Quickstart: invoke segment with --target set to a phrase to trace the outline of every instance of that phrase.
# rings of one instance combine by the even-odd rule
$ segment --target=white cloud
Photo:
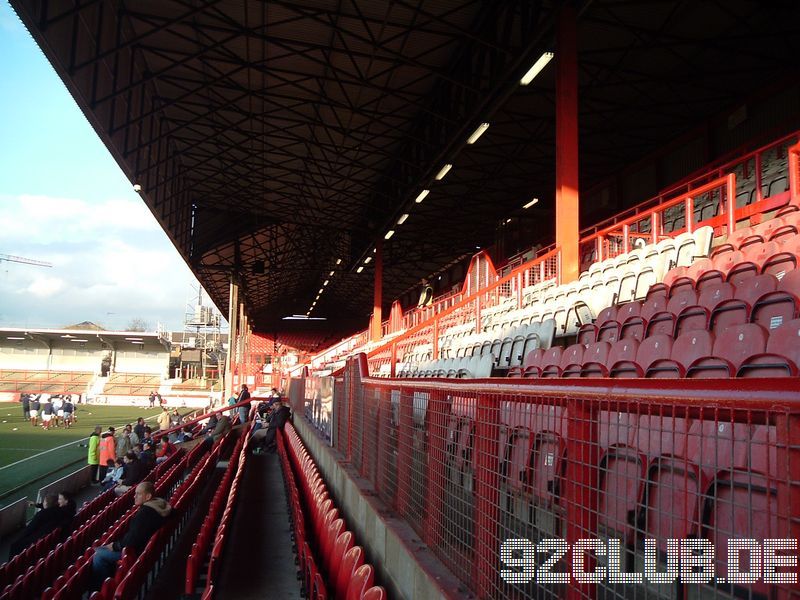
[[[0,326],[56,327],[87,320],[95,321],[110,328],[122,328],[133,318],[142,318],[154,326],[158,321],[173,329],[180,329],[185,305],[194,277],[142,201],[114,199],[93,203],[78,199],[24,195],[20,196],[0,196],[0,252],[50,262],[53,266],[49,268],[0,261]]]
[[[57,277],[40,277],[35,278],[33,281],[25,290],[26,294],[31,294],[40,298],[46,298],[54,295],[65,288],[65,282],[61,279]]]

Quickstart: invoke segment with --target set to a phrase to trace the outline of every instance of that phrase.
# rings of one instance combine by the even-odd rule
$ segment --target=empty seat
[[[641,377],[643,374],[642,370],[636,365],[636,361],[639,345],[639,341],[633,338],[627,338],[619,340],[612,345],[606,361],[607,372],[610,377],[618,378],[629,377]]]
[[[654,360],[645,370],[645,378],[680,378],[685,375],[687,366],[695,360],[713,353],[714,337],[710,332],[703,330],[684,332],[673,341],[669,359],[662,358]]]
[[[560,366],[563,350],[560,346],[556,346],[547,350],[541,358],[539,376],[546,377],[558,377],[561,373],[561,368]],[[527,368],[526,370],[526,377],[527,375]]]
[[[764,294],[753,304],[749,321],[759,324],[769,330],[775,329],[784,323],[799,317],[800,305],[800,270],[796,269],[786,274],[779,282],[777,290]]]
[[[715,340],[712,355],[696,359],[687,367],[686,376],[692,378],[717,378],[734,377],[740,365],[748,358],[756,354],[763,353],[766,347],[767,331],[762,327],[753,323],[729,327],[718,335]]]
[[[580,370],[580,376],[585,377],[603,377],[607,376],[607,370],[606,365],[611,346],[610,342],[600,341],[588,345],[583,353],[583,363]]]
[[[711,308],[711,315],[708,329],[717,333],[731,326],[746,323],[750,319],[751,309],[755,302],[764,294],[775,290],[777,286],[777,280],[770,275],[759,275],[746,279],[736,290],[733,298],[724,298],[716,302]]]
[[[538,377],[540,373],[542,364],[542,359],[545,353],[545,349],[537,348],[528,353],[525,358],[521,367],[522,368],[523,376],[528,377]]]
[[[752,355],[743,361],[738,370],[737,377],[790,377],[798,375],[798,366],[800,366],[800,319],[794,319],[773,330],[770,334],[765,353]]]
[[[581,368],[583,361],[583,356],[585,348],[582,344],[573,344],[566,348],[562,354],[559,365],[559,370],[558,375],[564,377],[579,377]],[[546,368],[542,374],[543,377],[552,376],[553,371]]]

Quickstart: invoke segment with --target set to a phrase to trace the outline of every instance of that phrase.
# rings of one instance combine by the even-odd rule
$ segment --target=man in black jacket
[[[282,429],[291,416],[291,411],[287,403],[278,400],[274,403],[269,423],[261,443],[263,449],[267,452],[275,452],[277,448],[276,437],[278,429]],[[259,448],[257,447],[252,451],[257,454],[259,453]],[[258,439],[254,433],[254,442]]]
[[[130,524],[126,533],[121,539],[97,548],[94,555],[92,567],[93,589],[99,589],[105,579],[113,575],[124,548],[128,549],[136,554],[140,554],[152,537],[163,524],[166,518],[170,516],[173,508],[163,499],[154,497],[155,491],[153,483],[148,480],[137,484],[134,500],[134,505],[139,507]]]

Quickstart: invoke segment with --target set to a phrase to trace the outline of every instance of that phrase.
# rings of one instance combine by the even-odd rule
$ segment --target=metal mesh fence
[[[800,533],[800,383],[797,379],[736,381],[682,380],[679,387],[666,387],[663,380],[626,381],[624,389],[589,381],[514,385],[461,382],[359,380],[355,363],[349,365],[353,413],[349,457],[387,505],[413,528],[430,549],[478,598],[799,598],[797,544]],[[345,437],[340,434],[337,445],[346,455]]]

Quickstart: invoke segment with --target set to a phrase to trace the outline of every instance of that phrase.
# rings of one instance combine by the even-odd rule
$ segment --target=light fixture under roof
[[[414,203],[421,203],[427,196],[430,192],[431,191],[427,189],[423,189],[416,198]]]
[[[335,273],[334,270],[331,270],[329,274],[329,277],[332,277],[334,274]]]
[[[336,262],[336,265],[340,265],[342,261],[341,257],[340,259],[339,257]]]
[[[365,265],[370,263],[372,259],[372,256],[367,256],[364,261],[364,263]]]
[[[394,230],[390,230],[385,234],[384,239],[387,240],[388,240],[394,235],[395,231]]]
[[[16,340],[21,341],[26,339],[25,337],[9,336],[5,339],[10,340]]]
[[[125,337],[127,338],[123,338],[127,341],[140,341],[143,339],[140,337]]]
[[[403,213],[399,218],[397,222],[398,225],[402,225],[409,217],[410,216],[409,213]]]
[[[467,141],[467,144],[470,145],[474,144],[483,134],[488,129],[490,125],[487,121],[479,125],[476,129],[470,136]]]
[[[323,286],[327,286],[329,284],[329,280],[328,279],[324,280],[323,285]]]
[[[527,86],[537,76],[552,59],[555,53],[551,52],[544,52],[537,60],[524,76],[520,79],[520,85]]]
[[[319,292],[318,293],[318,294],[322,294],[324,290],[324,288],[320,288]]]
[[[364,269],[363,265],[361,266],[359,266],[356,271],[357,273],[361,273]]]
[[[445,163],[436,175],[435,178],[437,181],[441,181],[453,167],[453,165],[449,163],[446,164]]]
[[[82,343],[84,342],[88,342],[88,339],[84,339],[74,338],[69,341],[74,342],[78,342]]]
[[[538,197],[531,198],[533,199],[521,207],[524,209],[527,209],[533,206],[538,203],[539,200]]]
[[[311,317],[306,314],[302,314],[300,315],[294,315],[283,317],[282,320],[302,320],[319,321],[328,320],[324,317]]]

